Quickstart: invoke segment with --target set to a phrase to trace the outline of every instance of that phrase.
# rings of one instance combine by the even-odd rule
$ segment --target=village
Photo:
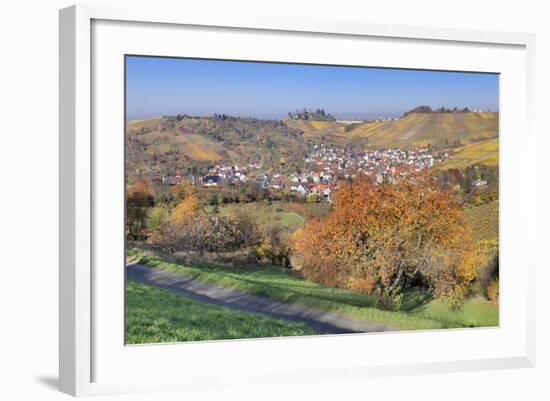
[[[173,185],[186,181],[195,186],[218,188],[236,187],[252,183],[264,189],[282,190],[322,202],[332,202],[332,195],[338,186],[338,181],[353,179],[361,175],[369,176],[375,184],[390,183],[398,179],[431,167],[449,158],[449,154],[445,152],[433,153],[430,147],[418,147],[410,149],[391,148],[387,149],[357,151],[352,149],[330,145],[320,144],[314,146],[313,150],[304,160],[304,171],[285,174],[278,172],[270,173],[264,170],[261,162],[256,162],[243,165],[213,165],[204,176],[168,176],[162,177],[162,184]]]

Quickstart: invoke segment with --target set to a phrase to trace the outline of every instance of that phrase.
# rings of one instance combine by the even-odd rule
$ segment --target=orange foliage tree
[[[421,284],[427,286],[436,297],[445,298],[456,304],[464,297],[469,283],[474,279],[479,255],[473,244],[459,204],[453,198],[451,194],[439,187],[432,176],[422,175],[413,178],[403,179],[390,184],[374,185],[366,177],[346,184],[336,192],[331,212],[324,219],[313,219],[294,235],[292,242],[294,250],[302,260],[302,271],[306,278],[329,286],[349,288],[368,293],[374,293],[391,308],[399,307],[403,289],[408,286]]]
[[[185,199],[187,197],[191,195],[192,195],[196,196],[197,194],[196,190],[194,187],[187,183],[180,183],[176,185],[175,185],[170,188],[170,192],[172,196],[174,201],[178,203]]]
[[[202,211],[202,206],[200,201],[198,197],[194,194],[190,193],[175,207],[172,210],[172,221],[176,226],[180,226],[189,220],[193,218]]]

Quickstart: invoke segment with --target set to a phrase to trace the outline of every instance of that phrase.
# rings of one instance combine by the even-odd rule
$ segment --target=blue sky
[[[339,118],[359,117],[396,116],[419,105],[428,105],[432,107],[465,107],[498,111],[498,75],[490,74],[349,67],[189,59],[127,56],[126,64],[127,106],[127,118],[134,119],[176,114],[209,115],[216,113],[265,118],[283,118],[290,111],[307,107],[315,109],[322,108]]]

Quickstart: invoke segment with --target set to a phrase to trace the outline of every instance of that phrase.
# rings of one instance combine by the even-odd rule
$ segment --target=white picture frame
[[[60,390],[74,396],[242,385],[248,381],[265,382],[369,377],[407,374],[529,367],[535,364],[534,277],[535,193],[537,182],[534,174],[536,137],[532,126],[534,107],[534,35],[529,34],[383,25],[344,21],[326,21],[247,17],[229,20],[203,15],[187,15],[184,10],[79,5],[60,10],[60,368]],[[501,248],[501,258],[519,262],[521,269],[510,271],[510,279],[502,278],[501,327],[494,329],[474,329],[403,333],[312,337],[296,339],[270,339],[135,347],[129,350],[118,340],[122,334],[102,329],[110,320],[120,327],[123,291],[118,282],[121,272],[110,281],[108,274],[96,274],[97,266],[112,262],[123,270],[124,262],[118,250],[98,252],[98,244],[110,240],[103,223],[110,217],[99,194],[120,184],[120,175],[114,174],[112,181],[107,182],[106,171],[119,169],[121,137],[95,138],[98,128],[114,131],[123,123],[113,111],[112,120],[101,110],[120,110],[123,87],[116,82],[120,60],[117,56],[131,49],[153,54],[174,55],[175,44],[166,43],[163,49],[154,49],[159,39],[188,28],[199,35],[233,35],[235,49],[209,50],[214,45],[205,38],[202,52],[229,57],[240,48],[238,56],[247,59],[247,35],[260,35],[274,45],[257,55],[257,59],[292,61],[278,54],[276,44],[282,35],[310,40],[371,41],[373,46],[383,40],[386,47],[404,40],[410,46],[436,46],[443,58],[454,53],[477,51],[479,60],[465,58],[462,65],[445,61],[411,60],[409,65],[380,52],[381,66],[445,69],[492,71],[501,73],[499,61],[510,78],[501,87],[501,101],[507,102],[501,117],[501,161],[505,166],[517,164],[517,169],[504,169],[500,183],[516,180],[522,183],[522,192],[502,186],[501,231],[510,239],[521,236],[516,249]],[[414,353],[386,359],[372,352],[370,362],[360,355],[337,358],[335,351],[363,347],[375,342],[380,349],[390,337],[397,344],[411,341],[433,346],[439,336],[458,344],[454,354],[441,352],[435,343],[432,357],[421,359]],[[183,369],[186,375],[149,375],[149,380],[122,374],[137,364],[172,367],[176,353],[198,363],[199,355],[219,355],[222,360],[239,356],[242,362],[233,373],[229,366]],[[273,362],[284,348],[294,355],[311,357],[311,363],[296,363],[294,369],[284,369],[284,360],[269,370],[258,361],[258,354]],[[460,346],[478,340],[493,344],[494,348],[465,349]],[[518,150],[511,128],[521,131],[524,147]],[[491,61],[482,61],[488,48],[496,49]],[[114,304],[112,315],[105,314],[104,300]],[[103,152],[109,140],[114,140],[111,154]],[[148,29],[138,46],[129,44]],[[117,54],[116,64],[109,64],[109,54]],[[320,350],[326,352],[323,359],[315,359]],[[103,96],[106,91],[113,91],[109,101]],[[318,56],[313,52],[305,57],[309,61]],[[99,290],[104,303],[96,297]]]

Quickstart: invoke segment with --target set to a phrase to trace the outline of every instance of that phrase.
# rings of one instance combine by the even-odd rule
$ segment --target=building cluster
[[[434,155],[428,147],[420,147],[406,150],[398,148],[393,148],[377,150],[354,151],[349,149],[321,144],[314,147],[314,152],[307,157],[305,161],[309,166],[313,166],[311,176],[315,180],[318,174],[320,180],[330,182],[333,177],[353,178],[360,174],[371,176],[378,183],[391,182],[398,178],[403,177],[427,168],[431,168],[434,164],[442,161],[449,157],[447,153]]]
[[[428,147],[419,147],[408,150],[397,148],[358,151],[346,148],[322,144],[314,146],[313,152],[305,158],[305,172],[297,172],[289,174],[276,173],[269,175],[262,171],[262,164],[258,162],[249,164],[245,166],[229,166],[217,165],[209,169],[208,173],[202,177],[191,176],[187,179],[194,185],[209,187],[232,186],[240,185],[250,182],[265,189],[284,190],[304,196],[313,196],[322,201],[330,201],[340,179],[352,179],[361,175],[370,176],[374,182],[378,184],[395,182],[395,180],[434,166],[449,157],[447,153],[434,155]],[[177,176],[173,177],[163,177],[163,183],[174,184],[184,181],[186,177]]]

